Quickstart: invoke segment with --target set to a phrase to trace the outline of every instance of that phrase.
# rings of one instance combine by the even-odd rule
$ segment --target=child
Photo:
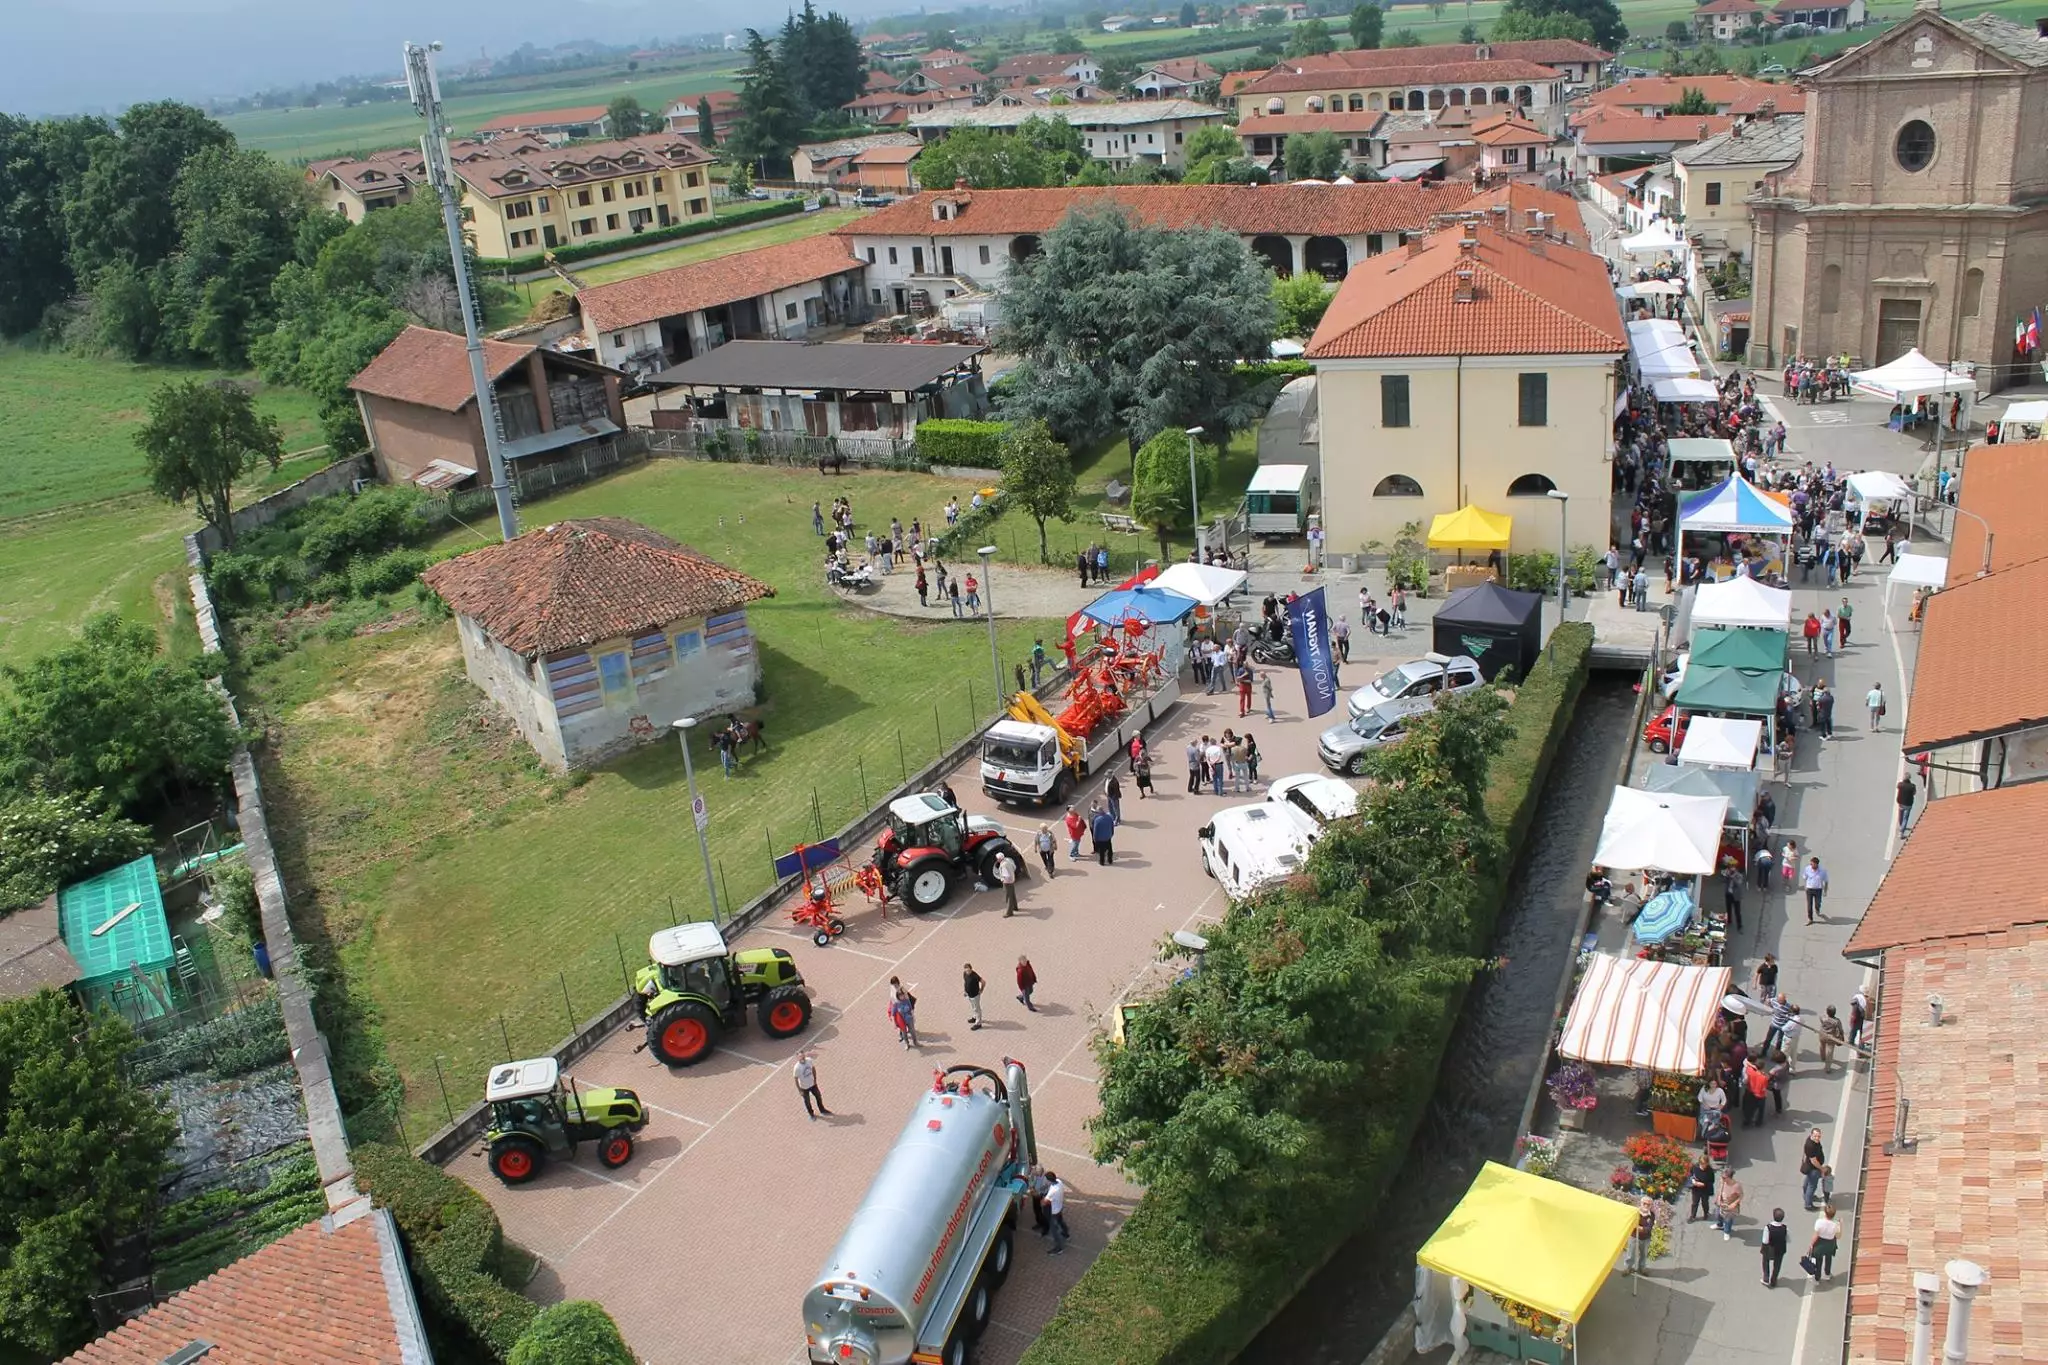
[[[1788,888],[1792,886],[1798,874],[1799,868],[1796,841],[1788,839],[1782,848],[1779,860],[1779,868],[1783,883]]]

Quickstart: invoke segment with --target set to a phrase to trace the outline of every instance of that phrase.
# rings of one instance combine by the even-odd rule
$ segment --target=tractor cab
[[[790,952],[780,948],[731,951],[716,925],[692,922],[654,932],[649,939],[650,965],[636,973],[635,984],[650,1037],[647,1045],[668,1065],[691,1065],[709,1055],[720,1032],[746,1026],[750,1005],[759,1009],[761,1029],[774,1039],[799,1033],[809,1022],[811,1004]]]
[[[573,1158],[580,1142],[596,1142],[601,1163],[613,1169],[631,1159],[634,1135],[646,1124],[645,1110],[634,1091],[622,1088],[565,1086],[556,1059],[545,1057],[498,1064],[488,1074],[485,1097],[491,1113],[485,1138],[490,1168],[506,1184],[521,1184],[537,1176],[550,1158]]]
[[[744,1000],[738,983],[733,980],[732,966],[726,944],[714,925],[693,923],[654,933],[649,946],[660,991],[698,998],[712,1005],[722,1017],[728,1017]]]
[[[888,808],[889,827],[900,851],[934,847],[957,862],[964,848],[962,813],[934,793],[920,793],[895,800]]]
[[[492,1070],[487,1082],[486,1099],[491,1108],[491,1128],[495,1131],[528,1133],[539,1138],[551,1153],[561,1153],[569,1148],[558,1063],[551,1057],[502,1064]]]

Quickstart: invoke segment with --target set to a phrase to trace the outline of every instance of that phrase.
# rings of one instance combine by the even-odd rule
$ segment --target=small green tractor
[[[801,1032],[809,1025],[813,1006],[790,953],[780,948],[731,951],[716,926],[692,922],[653,933],[649,946],[650,965],[636,973],[635,986],[642,999],[647,1038],[643,1045],[669,1066],[689,1066],[709,1057],[721,1032],[745,1027],[749,1005],[757,1007],[761,1029],[771,1038],[786,1038]]]
[[[617,1169],[631,1159],[635,1136],[646,1123],[646,1110],[636,1093],[630,1089],[564,1085],[555,1058],[543,1058],[499,1064],[490,1071],[485,1095],[492,1111],[485,1139],[489,1168],[506,1186],[526,1183],[540,1174],[550,1157],[573,1158],[580,1142],[595,1141],[601,1165]]]

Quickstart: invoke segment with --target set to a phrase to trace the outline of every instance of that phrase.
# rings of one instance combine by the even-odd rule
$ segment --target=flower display
[[[1588,1065],[1574,1061],[1566,1061],[1545,1081],[1551,1098],[1559,1109],[1590,1110],[1597,1104],[1594,1073]]]
[[[1517,1139],[1516,1156],[1522,1169],[1533,1175],[1548,1176],[1556,1166],[1558,1154],[1557,1144],[1554,1140],[1537,1135],[1529,1134]]]
[[[1566,1343],[1570,1337],[1570,1325],[1562,1320],[1514,1300],[1502,1297],[1499,1301],[1508,1319],[1521,1331],[1533,1337],[1559,1343]]]

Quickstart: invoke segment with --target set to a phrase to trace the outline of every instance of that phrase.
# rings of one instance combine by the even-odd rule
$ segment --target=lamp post
[[[1201,556],[1204,546],[1199,517],[1197,472],[1195,451],[1197,438],[1203,434],[1204,428],[1198,425],[1185,429],[1188,440],[1188,457],[1190,477],[1191,526],[1195,537],[1197,557]]]
[[[697,790],[689,747],[689,733],[698,723],[694,716],[686,716],[676,720],[673,725],[681,743],[692,810],[714,925],[720,921],[720,911],[706,833],[708,822],[708,813]]]
[[[1555,487],[1547,491],[1547,496],[1557,501],[1560,511],[1560,548],[1558,574],[1558,584],[1560,615],[1559,619],[1562,624],[1568,603],[1567,562],[1567,545],[1568,541],[1567,520],[1569,494]]]
[[[985,545],[976,550],[982,564],[982,586],[996,697],[1000,703],[1005,691],[1002,673],[993,605],[991,564],[998,547],[992,545]]]

